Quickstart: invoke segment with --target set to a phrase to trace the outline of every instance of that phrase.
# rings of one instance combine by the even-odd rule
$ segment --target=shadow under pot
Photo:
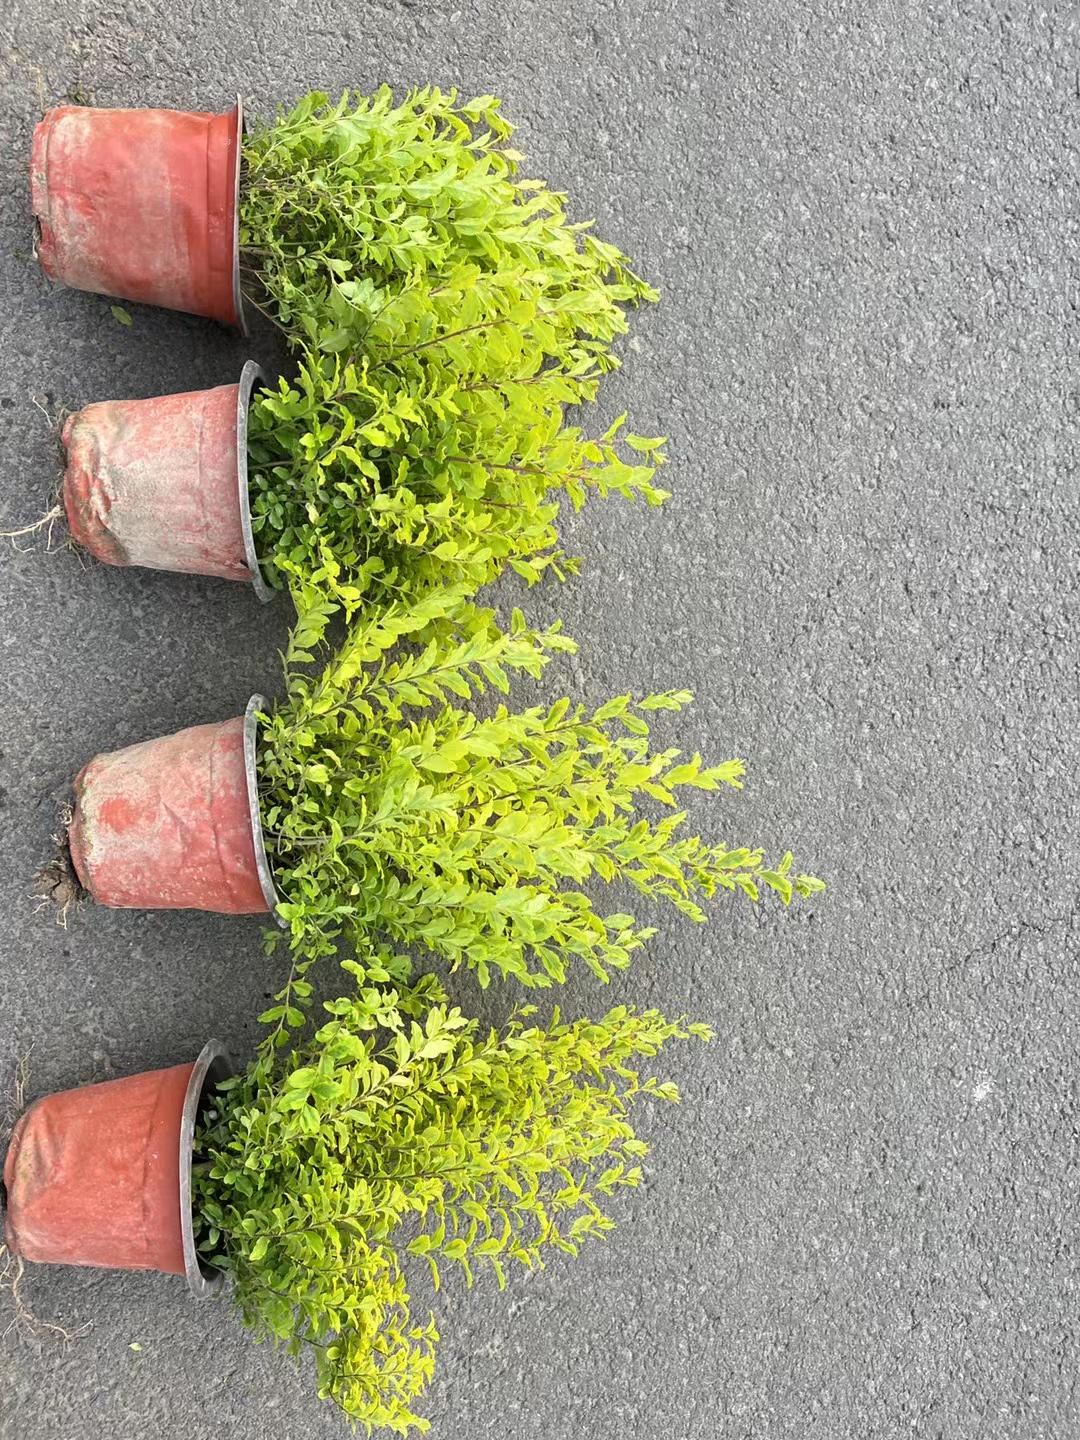
[[[48,279],[69,287],[204,316],[245,329],[239,279],[239,192],[243,119],[240,101],[225,114],[149,109],[122,109],[64,106],[49,110],[35,128],[31,156],[31,193],[38,229],[35,252]]]
[[[11,1254],[33,1262],[184,1274],[197,1296],[210,1295],[221,1287],[223,1276],[198,1258],[194,1236],[191,1183],[195,1128],[212,1088],[231,1075],[229,1059],[218,1041],[209,1041],[195,1062],[50,1095],[34,1103],[20,1118],[11,1137],[3,1170],[6,1207],[3,1236]]]
[[[112,565],[135,566],[251,582],[261,600],[269,600],[274,593],[262,577],[252,531],[248,481],[247,434],[251,392],[262,371],[248,360],[237,383],[206,390],[141,400],[97,402],[68,417],[61,432],[67,458],[61,494],[72,538],[95,558]]]
[[[110,907],[148,909],[192,909],[227,914],[262,914],[275,911],[279,901],[267,859],[258,804],[256,760],[257,716],[268,708],[263,696],[254,695],[243,716],[223,722],[187,728],[175,734],[95,756],[78,775],[68,837],[71,860],[80,883],[97,903]]]

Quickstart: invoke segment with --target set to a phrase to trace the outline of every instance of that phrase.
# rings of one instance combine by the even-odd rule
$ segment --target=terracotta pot
[[[34,1103],[18,1121],[10,1142],[3,1172],[7,1201],[5,1241],[13,1255],[39,1262],[185,1274],[194,1293],[204,1296],[220,1287],[222,1275],[198,1260],[194,1244],[191,1208],[191,1166],[195,1125],[207,1090],[232,1073],[227,1056],[217,1041],[210,1041],[193,1063],[50,1095]]]
[[[32,205],[40,227],[36,252],[49,279],[76,288],[205,316],[245,329],[239,285],[238,200],[243,113],[239,99],[234,109],[222,115],[150,109],[106,109],[66,106],[50,110],[34,130],[31,163]]]
[[[251,391],[262,371],[248,360],[237,384],[153,399],[94,403],[67,418],[61,435],[68,454],[62,496],[73,539],[101,561],[120,566],[134,565],[252,582],[260,599],[269,600],[273,594],[261,575],[251,527],[247,458],[247,422]]]
[[[258,806],[255,762],[256,714],[267,707],[262,696],[251,698],[245,716],[224,722],[188,728],[176,734],[94,757],[76,778],[74,814],[67,830],[71,857],[81,883],[99,904],[121,908],[187,908],[231,914],[267,913],[279,903],[266,857]]]

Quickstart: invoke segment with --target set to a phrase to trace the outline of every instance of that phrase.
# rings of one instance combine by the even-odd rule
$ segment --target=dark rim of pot
[[[267,855],[258,800],[257,749],[257,714],[268,709],[267,700],[260,694],[255,694],[249,699],[244,718],[244,758],[248,789],[249,809],[258,875],[266,904],[281,928],[287,928],[287,922],[276,912],[280,899],[274,882]]]
[[[252,528],[249,483],[247,437],[251,394],[257,381],[264,378],[264,372],[256,362],[248,359],[243,366],[238,388],[236,426],[236,450],[239,502],[246,563],[256,595],[263,604],[275,598],[276,593],[266,582],[262,574]]]
[[[240,279],[240,246],[239,239],[240,217],[240,188],[242,165],[242,142],[246,127],[242,98],[238,93],[235,110],[236,118],[236,150],[233,187],[234,219],[232,278],[233,299],[237,326],[242,336],[247,338],[249,332],[244,310]]]
[[[224,1284],[224,1272],[202,1260],[195,1246],[192,1186],[193,1151],[196,1125],[207,1104],[207,1091],[232,1075],[233,1069],[229,1056],[220,1042],[210,1039],[203,1048],[194,1064],[186,1091],[181,1121],[179,1145],[179,1166],[182,1238],[186,1278],[192,1294],[199,1298],[207,1298],[219,1292]]]

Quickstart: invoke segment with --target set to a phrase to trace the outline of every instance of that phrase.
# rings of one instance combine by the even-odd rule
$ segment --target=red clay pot
[[[72,287],[205,316],[244,328],[239,282],[238,243],[238,193],[241,155],[242,113],[239,99],[235,109],[221,115],[150,109],[106,109],[66,106],[50,110],[34,130],[31,163],[32,204],[39,223],[38,256],[49,279]]]
[[[255,769],[256,714],[267,707],[262,696],[253,696],[245,716],[224,722],[188,728],[179,733],[94,757],[76,777],[74,814],[67,830],[71,856],[80,881],[97,903],[118,908],[189,908],[220,913],[243,914],[267,913],[279,903],[267,863],[258,808]]]
[[[249,360],[237,384],[152,399],[94,403],[67,418],[61,435],[68,455],[63,484],[63,499],[71,533],[77,542],[102,562],[250,581],[263,601],[274,594],[261,576],[251,528],[247,460],[247,417],[252,387],[262,371]]]
[[[230,1074],[229,1058],[214,1040],[205,1046],[197,1062],[55,1094],[35,1102],[18,1121],[9,1145],[3,1175],[7,1199],[5,1241],[12,1254],[37,1262],[186,1274],[195,1293],[207,1294],[220,1286],[221,1275],[200,1263],[195,1252],[191,1212],[191,1169],[194,1129],[205,1091]]]

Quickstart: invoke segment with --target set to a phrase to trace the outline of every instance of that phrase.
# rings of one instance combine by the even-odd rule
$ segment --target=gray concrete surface
[[[750,760],[747,792],[700,807],[716,832],[793,846],[831,890],[800,913],[722,905],[708,930],[666,920],[650,954],[613,991],[713,1021],[717,1043],[671,1057],[685,1104],[650,1118],[651,1172],[609,1244],[513,1285],[439,1297],[444,1342],[428,1408],[436,1436],[558,1440],[875,1440],[1077,1436],[1077,936],[1078,714],[1077,250],[1080,24],[1074,3],[842,3],[838,0],[457,0],[452,4],[288,0],[283,5],[14,1],[1,21],[1,522],[21,523],[46,502],[56,469],[51,437],[31,395],[62,405],[226,382],[246,347],[213,325],[136,308],[128,331],[98,298],[50,290],[30,262],[25,163],[37,108],[79,89],[98,103],[224,107],[238,89],[262,112],[310,87],[434,81],[504,95],[535,169],[567,188],[664,288],[663,306],[641,317],[594,425],[627,406],[645,433],[670,433],[674,498],[662,514],[592,507],[568,527],[589,568],[572,587],[531,597],[535,614],[562,613],[583,654],[550,683],[591,698],[632,687],[690,685],[701,697],[677,731],[686,744]],[[190,1057],[211,1032],[243,1055],[277,971],[259,957],[256,921],[85,911],[61,931],[27,899],[72,773],[94,751],[238,711],[252,688],[273,689],[285,618],[237,586],[87,566],[40,550],[2,554],[1,1076],[31,1046],[31,1094]],[[33,1270],[25,1294],[40,1313],[92,1331],[69,1346],[21,1339],[0,1311],[0,1432],[6,1440],[313,1440],[347,1433],[288,1358],[252,1346],[226,1305],[199,1305],[166,1278]],[[599,1010],[615,995],[576,976],[565,1003]],[[512,1000],[495,990],[482,1003],[494,1016]]]

